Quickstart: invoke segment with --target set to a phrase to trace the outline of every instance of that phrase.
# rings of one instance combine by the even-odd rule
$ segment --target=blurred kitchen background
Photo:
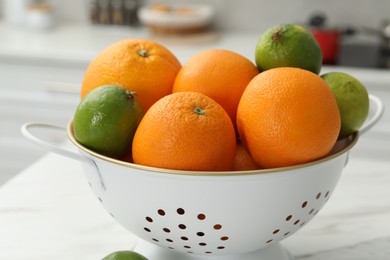
[[[256,1],[250,0],[244,0],[240,1],[232,0],[167,0],[160,1],[146,0],[133,0],[127,1],[121,1],[135,3],[139,6],[144,6],[155,2],[173,4],[177,3],[184,4],[205,4],[213,6],[217,11],[215,25],[217,29],[228,30],[241,30],[258,32],[276,23],[291,22],[297,22],[302,23],[306,21],[309,16],[318,11],[326,13],[332,26],[349,26],[379,28],[383,21],[389,20],[390,2],[387,0],[329,0],[325,1],[319,0],[260,0]],[[27,5],[32,5],[35,3],[46,3],[52,6],[56,22],[61,23],[73,23],[86,24],[90,22],[90,9],[96,1],[102,4],[119,1],[89,0],[69,0],[65,1],[57,0],[38,1],[28,0],[0,0],[2,17],[7,17],[8,5],[18,6]],[[22,17],[13,17],[17,19]]]
[[[370,92],[382,97],[390,106],[390,0],[261,0],[257,1],[249,0],[163,0],[159,1],[147,0],[7,0],[0,0],[0,185],[45,153],[21,137],[19,128],[22,124],[29,121],[42,121],[65,125],[69,121],[78,102],[78,92],[84,71],[92,58],[101,50],[112,42],[126,38],[150,38],[161,42],[171,49],[183,63],[193,54],[200,50],[208,48],[228,48],[254,60],[254,47],[258,38],[267,28],[280,23],[297,23],[308,27],[316,36],[324,51],[324,66],[323,71],[338,70],[349,72],[366,84]],[[386,113],[385,119],[369,137],[361,141],[368,155],[375,149],[377,157],[389,157],[389,150],[383,147],[383,140],[389,140],[390,121]],[[178,5],[191,8],[174,9]],[[198,10],[193,5],[204,8]],[[160,14],[167,14],[162,19]]]

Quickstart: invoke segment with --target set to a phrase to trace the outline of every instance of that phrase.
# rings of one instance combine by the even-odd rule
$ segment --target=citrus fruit
[[[354,77],[346,73],[340,72],[330,72],[320,76],[326,81],[336,98],[341,116],[341,126],[339,138],[345,137],[359,130],[367,118],[369,110],[369,100],[368,93],[364,85]]]
[[[261,168],[269,168],[289,166],[307,162],[320,158],[328,154],[336,142],[340,127],[340,115],[334,95],[324,80],[319,76],[309,71],[297,68],[279,67],[261,73],[250,82],[243,94],[237,110],[237,125],[241,140],[247,148],[253,159]]]
[[[235,130],[229,116],[219,104],[205,95],[195,92],[178,92],[164,97],[158,101],[146,112],[144,117],[138,127],[134,137],[132,150],[134,163],[144,165],[163,168],[183,170],[214,171],[232,170],[233,164],[233,160],[236,147],[236,139]]]
[[[198,53],[191,57],[184,65],[179,72],[174,83],[173,92],[191,91],[203,93],[218,102],[226,111],[235,125],[237,107],[242,94],[250,80],[259,73],[255,65],[245,57],[237,53],[228,50],[218,49],[210,49]]]
[[[147,258],[136,252],[132,251],[118,251],[110,254],[103,258],[102,260],[147,260]]]
[[[260,167],[253,159],[243,144],[238,140],[234,159],[234,168],[233,166],[234,171],[240,171],[255,170],[260,169]]]
[[[81,98],[93,89],[99,86],[111,84],[118,85],[128,90],[137,92],[137,97],[145,112],[155,102],[162,97],[171,93],[173,84],[181,65],[173,53],[163,46],[153,41],[141,39],[130,39],[116,42],[107,47],[98,54],[90,63],[84,75],[81,90]]]
[[[78,142],[94,151],[114,158],[118,158],[124,155],[131,149],[131,145],[134,133],[143,115],[142,109],[134,93],[117,86],[111,85],[106,85],[95,89],[83,98],[76,109],[73,120],[73,124],[74,136]]]
[[[255,55],[256,64],[260,71],[264,71],[276,67],[295,67],[305,69],[317,74],[320,72],[322,61],[322,51],[317,41],[311,32],[301,26],[293,24],[282,24],[270,28],[262,34],[256,46]]]

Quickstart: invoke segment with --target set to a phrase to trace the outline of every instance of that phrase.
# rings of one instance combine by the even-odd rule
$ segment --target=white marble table
[[[22,172],[12,180],[0,188],[0,259],[9,260],[67,260],[71,259],[94,260],[100,259],[109,253],[117,250],[132,249],[139,240],[118,224],[106,213],[92,193],[83,175],[82,168],[79,162],[53,154],[48,154]],[[339,183],[330,200],[314,219],[295,234],[281,242],[297,260],[323,260],[327,259],[345,260],[349,259],[360,260],[372,259],[379,260],[390,259],[390,162],[381,159],[358,157],[365,148],[358,144],[352,151],[349,163],[345,169]]]

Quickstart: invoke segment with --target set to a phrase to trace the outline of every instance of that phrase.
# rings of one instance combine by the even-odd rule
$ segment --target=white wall
[[[334,25],[339,25],[343,26],[347,25],[360,26],[379,27],[384,19],[390,20],[390,0],[284,0],[144,0],[145,5],[152,2],[161,2],[172,3],[174,2],[187,3],[193,2],[198,3],[209,3],[213,5],[217,8],[218,14],[216,20],[216,27],[221,29],[234,30],[260,31],[272,25],[279,23],[305,23],[311,14],[319,10],[323,11],[328,17],[330,22]],[[53,5],[57,20],[61,21],[83,23],[88,23],[88,6],[89,0],[46,0]]]
[[[328,16],[329,22],[334,25],[339,25],[343,26],[347,25],[376,27],[380,26],[382,19],[390,19],[390,0],[295,0],[262,0],[258,1],[246,0],[238,0],[222,1],[219,2],[226,2],[227,6],[225,9],[227,13],[221,20],[221,26],[225,28],[241,29],[253,30],[257,28],[263,28],[278,23],[304,23],[313,12],[322,11]]]

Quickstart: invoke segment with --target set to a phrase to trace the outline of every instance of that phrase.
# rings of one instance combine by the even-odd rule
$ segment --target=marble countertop
[[[222,48],[231,49],[251,59],[254,59],[254,51],[259,35],[254,33],[228,32],[221,33],[215,32],[208,32],[192,36],[184,36],[186,37],[175,36],[167,37],[159,35],[153,35],[146,29],[142,27],[134,28],[104,25],[72,24],[66,24],[60,25],[51,30],[43,31],[36,31],[23,28],[11,27],[4,23],[0,22],[0,33],[2,37],[0,44],[0,57],[31,61],[35,60],[41,63],[50,62],[58,62],[83,65],[88,64],[102,49],[119,40],[137,38],[150,39],[159,42],[171,50],[178,58],[181,62],[185,62],[189,57],[201,50],[212,48]]]
[[[114,221],[110,215],[104,210],[92,193],[84,177],[81,163],[55,154],[48,154],[26,169],[0,189],[0,259],[15,260],[65,260],[74,259],[93,260],[100,259],[112,251],[132,249],[139,239]],[[381,260],[390,259],[390,188],[390,161],[371,158],[362,158],[358,155],[365,149],[364,142],[354,147],[351,152],[350,159],[330,200],[314,219],[295,234],[281,242],[297,260],[323,260],[327,259],[348,260],[365,260],[370,259]]]
[[[242,55],[254,62],[255,56],[255,47],[262,32],[240,32],[236,31],[208,32],[194,36],[177,37],[166,37],[152,34],[144,27],[136,28],[82,24],[61,24],[48,31],[37,31],[10,26],[0,21],[0,34],[3,38],[0,42],[0,63],[7,64],[11,63],[28,64],[33,66],[54,68],[59,67],[78,71],[78,75],[82,74],[97,54],[106,47],[119,40],[137,38],[150,39],[158,42],[168,48],[179,60],[183,65],[193,55],[203,50],[210,49],[227,49]],[[322,67],[321,74],[332,71],[341,71],[354,76],[369,87],[373,86],[385,91],[389,91],[390,75],[389,70],[368,68],[333,66],[326,65]],[[81,76],[79,76],[70,83],[65,81],[60,87],[56,87],[55,91],[79,92],[79,85],[74,83],[81,81]]]
[[[50,60],[54,61],[85,64],[95,57],[97,53],[110,44],[119,40],[133,38],[138,38],[151,39],[160,42],[170,49],[178,58],[181,62],[185,62],[190,56],[201,50],[212,48],[225,48],[239,53],[254,61],[254,51],[258,40],[263,31],[256,32],[244,31],[246,32],[234,31],[212,31],[192,36],[166,36],[151,34],[145,27],[127,27],[103,25],[77,24],[60,24],[50,30],[39,31],[26,28],[14,27],[0,21],[0,33],[2,36],[0,43],[0,57],[10,57],[28,60],[35,59],[41,62]],[[357,71],[366,70],[379,74],[389,74],[380,72],[389,72],[377,69],[357,68]]]
[[[37,31],[14,27],[10,26],[0,21],[0,34],[3,38],[0,42],[0,61],[4,62],[15,61],[24,63],[40,65],[55,65],[64,67],[78,68],[84,70],[92,59],[102,50],[109,45],[122,39],[141,38],[154,40],[162,44],[172,51],[180,61],[183,64],[193,55],[202,50],[215,48],[226,49],[236,52],[254,61],[254,52],[256,44],[262,32],[240,32],[236,31],[210,32],[195,36],[177,37],[171,37],[157,36],[150,33],[144,28],[134,28],[111,26],[68,24],[59,25],[52,30],[44,31]],[[386,85],[390,82],[390,75],[389,70],[352,67],[328,66],[323,66],[321,73],[325,73],[331,71],[342,71],[356,76],[364,83]]]

